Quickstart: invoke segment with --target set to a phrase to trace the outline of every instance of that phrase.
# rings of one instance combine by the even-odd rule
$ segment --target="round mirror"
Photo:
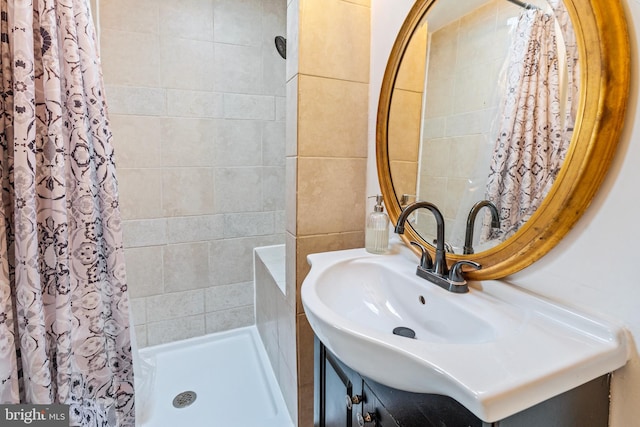
[[[380,183],[389,214],[395,224],[402,208],[418,199],[435,203],[445,218],[445,243],[450,260],[471,259],[481,264],[483,269],[468,275],[476,279],[504,277],[529,265],[550,250],[574,224],[589,203],[602,179],[615,149],[623,121],[629,82],[629,55],[628,38],[623,13],[617,1],[603,8],[593,1],[534,0],[526,4],[518,0],[472,0],[461,2],[450,0],[425,0],[416,2],[399,33],[386,70],[379,104],[377,134],[377,158]],[[417,210],[412,216],[403,238],[433,246],[436,234],[436,222],[428,210]]]

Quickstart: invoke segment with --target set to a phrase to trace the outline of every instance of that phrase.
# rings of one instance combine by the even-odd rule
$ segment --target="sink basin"
[[[415,275],[417,260],[410,251],[403,248],[390,255],[372,255],[361,249],[308,255],[312,269],[302,284],[301,297],[311,327],[322,342],[345,363],[361,374],[385,385],[406,391],[447,395],[457,400],[485,422],[495,422],[623,366],[629,357],[626,331],[621,326],[571,308],[563,307],[503,282],[491,281],[470,284],[470,291],[464,295],[451,293]],[[399,335],[399,328],[410,333],[410,337]]]

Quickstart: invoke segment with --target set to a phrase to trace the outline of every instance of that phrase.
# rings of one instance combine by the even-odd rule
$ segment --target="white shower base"
[[[138,418],[137,427],[174,427],[178,426],[203,427],[293,427],[290,417],[261,340],[255,326],[233,330],[147,348],[140,350],[140,357],[155,366],[153,386],[147,396],[136,396],[136,404],[144,406],[144,416]],[[174,407],[172,403],[175,396],[186,391],[194,391],[198,398],[190,405],[180,409]]]

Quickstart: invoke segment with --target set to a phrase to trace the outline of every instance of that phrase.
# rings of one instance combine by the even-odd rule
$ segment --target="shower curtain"
[[[0,0],[0,150],[1,208],[0,217],[0,403],[70,404],[71,426],[134,426],[134,390],[128,314],[128,301],[114,164],[95,34],[88,3],[84,0]]]
[[[504,239],[516,232],[533,214],[550,189],[566,155],[570,139],[567,133],[566,121],[562,113],[564,102],[560,80],[559,63],[554,16],[537,9],[523,11],[516,28],[507,73],[507,85],[495,147],[492,156],[486,197],[495,203],[500,213],[501,225],[499,229],[490,229],[490,217],[485,217],[483,229],[483,240]]]

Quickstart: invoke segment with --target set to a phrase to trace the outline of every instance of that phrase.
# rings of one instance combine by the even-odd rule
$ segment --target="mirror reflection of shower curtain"
[[[570,139],[566,137],[567,128],[561,107],[564,103],[560,81],[559,63],[554,16],[537,9],[525,10],[520,16],[513,39],[507,71],[507,84],[495,146],[492,156],[486,197],[497,205],[500,215],[501,225],[499,229],[490,229],[485,217],[481,240],[505,239],[513,234],[530,218],[547,194],[559,171],[566,154]]]

